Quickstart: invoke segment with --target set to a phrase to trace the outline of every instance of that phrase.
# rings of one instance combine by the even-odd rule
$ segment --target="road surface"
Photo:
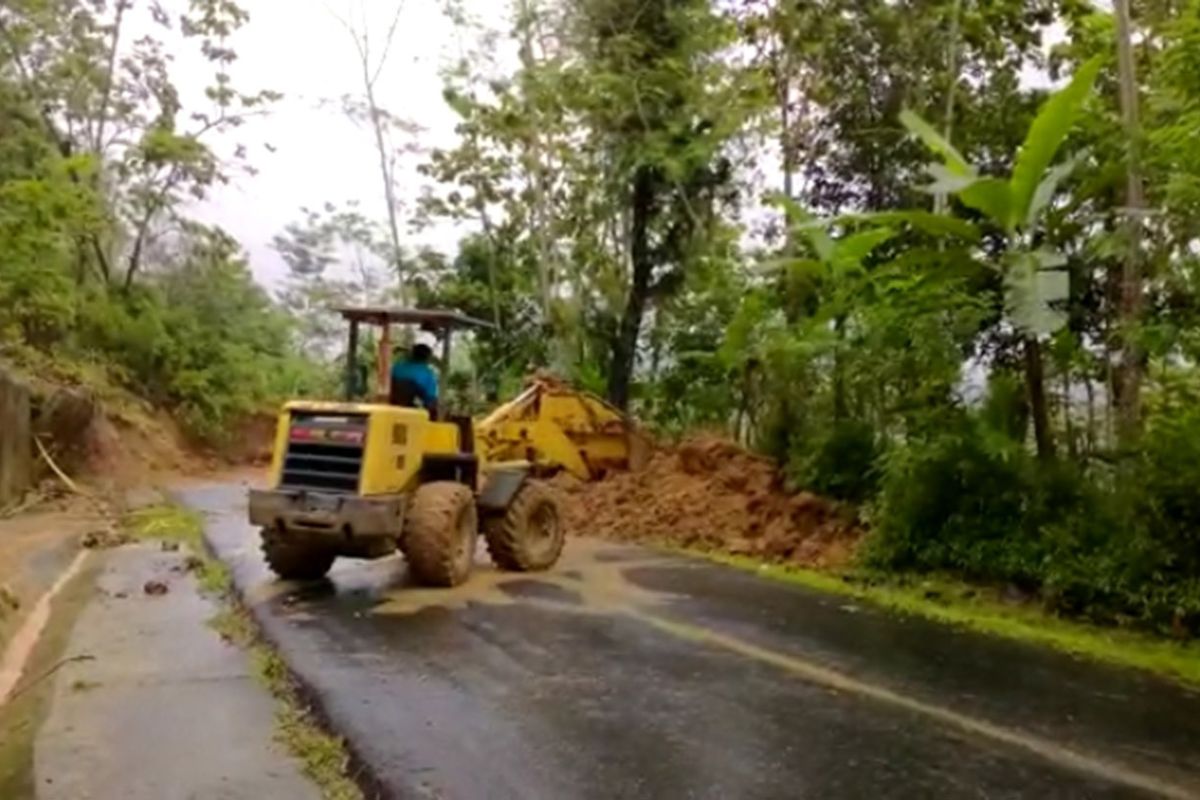
[[[496,573],[480,554],[479,570],[468,585],[454,590],[425,590],[408,586],[403,561],[339,562],[329,580],[309,587],[274,580],[258,557],[256,533],[245,523],[245,485],[225,484],[190,489],[182,498],[207,514],[207,536],[270,637],[358,756],[373,792],[395,798],[598,798],[1053,798],[1200,797],[1200,695],[1147,676],[889,613],[698,560],[574,538],[555,571],[534,577]]]

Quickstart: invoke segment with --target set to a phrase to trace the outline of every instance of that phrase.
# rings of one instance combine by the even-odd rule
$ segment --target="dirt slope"
[[[812,493],[787,491],[780,473],[768,459],[752,454],[728,440],[707,436],[688,439],[676,447],[658,448],[645,468],[636,472],[616,474],[590,484],[559,480],[566,495],[570,528],[577,533],[627,541],[648,540],[810,566],[833,567],[847,563],[862,535],[850,512]]]

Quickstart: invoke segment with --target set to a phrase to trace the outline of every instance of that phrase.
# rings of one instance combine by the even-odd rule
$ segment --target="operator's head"
[[[416,343],[411,349],[409,357],[411,361],[419,363],[426,363],[431,360],[433,353],[432,349],[427,345],[423,343]]]

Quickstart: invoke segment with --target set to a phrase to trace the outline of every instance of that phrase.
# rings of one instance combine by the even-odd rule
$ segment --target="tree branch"
[[[401,0],[397,6],[396,11],[386,35],[383,52],[379,62],[371,78],[372,85],[377,81],[388,59],[393,42],[395,33],[398,23],[406,5],[405,0]]]
[[[132,4],[127,0],[118,0],[116,8],[116,14],[106,68],[105,81],[97,114],[98,118],[96,130],[93,139],[93,150],[99,156],[102,152],[104,132],[107,121],[107,116],[113,87],[117,56],[124,14]]]

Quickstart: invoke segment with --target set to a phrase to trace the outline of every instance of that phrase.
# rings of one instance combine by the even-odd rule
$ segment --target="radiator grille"
[[[367,416],[355,414],[321,414],[300,412],[292,414],[289,430],[289,439],[282,472],[281,488],[313,490],[349,494],[357,493],[366,443]]]

